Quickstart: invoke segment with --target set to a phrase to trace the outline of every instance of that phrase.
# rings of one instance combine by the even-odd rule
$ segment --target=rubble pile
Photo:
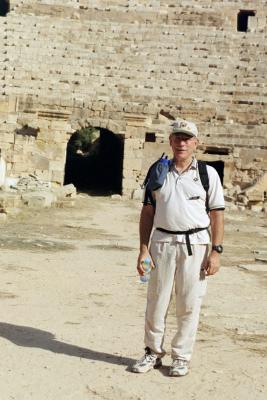
[[[224,187],[225,199],[230,205],[231,209],[235,208],[241,210],[247,209],[258,212],[267,212],[267,173],[265,173],[251,185],[246,187],[242,189],[239,185],[232,185],[231,183],[227,183]]]
[[[11,185],[11,189],[12,188],[21,192],[36,191],[41,191],[46,190],[44,191],[50,190],[51,186],[50,182],[45,182],[40,180],[36,175],[31,174],[28,176],[19,178],[16,184],[15,185]]]
[[[31,174],[31,175],[25,177],[21,177],[17,179],[10,179],[10,184],[2,185],[0,192],[0,222],[5,221],[8,214],[18,213],[23,207],[37,208],[52,207],[71,207],[75,205],[76,190],[75,186],[71,184],[56,187],[52,187],[50,183],[42,181],[36,176]],[[6,182],[8,182],[7,178]]]

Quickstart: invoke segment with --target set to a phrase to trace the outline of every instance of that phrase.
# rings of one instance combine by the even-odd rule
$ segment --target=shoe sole
[[[171,377],[181,377],[185,376],[190,372],[188,371],[184,373],[174,372],[170,372],[169,375]]]

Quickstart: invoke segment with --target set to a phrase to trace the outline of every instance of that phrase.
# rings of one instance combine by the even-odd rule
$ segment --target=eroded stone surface
[[[166,129],[170,118],[182,117],[196,122],[201,133],[201,145],[198,156],[206,161],[223,161],[225,193],[241,208],[250,206],[256,211],[264,209],[267,164],[266,123],[266,8],[261,0],[217,1],[210,0],[173,2],[169,1],[95,1],[58,0],[53,2],[25,0],[11,2],[10,13],[0,19],[0,34],[3,51],[1,58],[0,129],[2,155],[6,160],[8,176],[35,174],[42,180],[57,185],[63,183],[67,142],[74,131],[86,126],[105,128],[123,137],[124,153],[122,190],[124,195],[132,196],[142,183],[148,166],[168,148],[168,133]],[[255,16],[248,16],[248,32],[237,32],[237,17],[240,10],[255,10]],[[146,141],[147,134],[154,135],[154,142]]]

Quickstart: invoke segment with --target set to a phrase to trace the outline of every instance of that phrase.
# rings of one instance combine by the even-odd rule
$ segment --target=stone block
[[[67,197],[70,198],[75,198],[77,193],[76,188],[73,184],[69,184],[61,187],[55,188],[52,190],[55,195],[56,195],[58,199],[63,199]]]
[[[8,143],[13,144],[14,142],[14,134],[12,133],[6,133],[3,135],[1,135],[1,143]]]
[[[145,132],[146,132],[145,128],[138,128],[130,126],[131,127],[127,126],[129,127],[126,126],[125,134],[125,138],[137,138],[141,139],[145,137]]]
[[[61,99],[60,97],[60,105],[64,107],[67,107],[72,108],[73,106],[73,101],[75,101],[71,98],[62,97]]]
[[[112,196],[111,194],[111,199],[114,200],[122,200],[122,196],[119,194],[113,194]]]
[[[241,194],[240,194],[237,196],[237,200],[241,203],[245,205],[247,205],[249,201],[247,197],[245,195]]]
[[[0,208],[3,209],[12,208],[21,206],[21,199],[19,194],[15,192],[16,193],[12,193],[3,191],[4,192],[0,192]]]
[[[259,212],[263,211],[263,202],[259,202],[258,204],[252,204],[250,207],[251,210],[255,212]]]
[[[34,153],[30,156],[29,161],[33,163],[34,169],[44,170],[48,170],[49,168],[50,162],[48,158],[44,156],[37,153]]]
[[[42,191],[43,192],[39,192],[23,193],[21,196],[22,201],[24,205],[26,205],[31,208],[38,208],[51,207],[53,203],[57,202],[56,201],[56,197],[54,193],[50,192],[46,192]]]
[[[125,154],[127,157],[127,152],[132,150],[141,149],[142,149],[144,144],[144,140],[140,139],[136,139],[132,138],[133,139],[126,139],[124,142],[124,148]]]
[[[264,194],[263,192],[253,191],[254,192],[250,191],[251,192],[246,192],[246,195],[247,197],[250,202],[260,202],[264,200]]]
[[[123,187],[125,190],[129,190],[130,189],[131,191],[137,189],[139,186],[138,181],[137,183],[135,179],[131,179],[127,178],[129,179],[124,179],[123,182]]]
[[[54,182],[61,184],[63,183],[64,179],[64,171],[62,170],[58,171],[60,170],[52,170],[51,173],[51,181]]]
[[[50,170],[57,171],[61,171],[63,170],[63,166],[64,166],[62,162],[61,161],[57,161],[53,159],[54,160],[50,160],[49,167]]]
[[[47,170],[34,169],[33,174],[40,180],[44,182],[49,182],[51,179],[51,171]]]
[[[12,172],[12,175],[24,175],[28,173],[28,165],[24,162],[19,162],[17,161],[16,163],[12,162],[12,168],[10,172]]]
[[[134,178],[134,173],[132,169],[129,169],[123,168],[123,178],[127,179],[130,178]]]
[[[55,203],[55,207],[60,208],[71,208],[75,206],[75,202],[76,201],[67,199],[63,199],[61,200],[57,200]]]
[[[0,113],[8,113],[9,111],[9,105],[8,101],[4,100],[5,101],[0,101]]]
[[[113,132],[116,133],[120,132],[123,128],[123,126],[124,122],[122,121],[112,121],[111,119],[108,121],[107,128],[108,129]]]
[[[50,129],[53,131],[61,131],[65,132],[66,130],[66,121],[62,120],[64,121],[56,120],[52,120],[50,124]]]
[[[7,119],[8,123],[15,124],[17,123],[17,114],[11,113],[10,112]]]
[[[128,158],[124,160],[124,168],[129,170],[133,170],[140,171],[142,167],[142,159],[138,159],[134,158],[132,159]]]

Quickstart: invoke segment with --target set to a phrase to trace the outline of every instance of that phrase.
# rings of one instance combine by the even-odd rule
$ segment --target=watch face
[[[214,246],[211,248],[219,253],[222,253],[223,251],[223,246],[221,245],[215,245],[217,246]]]

